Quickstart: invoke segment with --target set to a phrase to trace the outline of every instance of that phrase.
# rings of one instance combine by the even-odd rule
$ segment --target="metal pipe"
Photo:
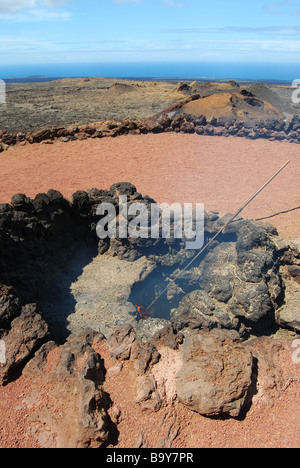
[[[219,235],[220,233],[224,231],[229,224],[239,215],[268,184],[290,163],[289,159],[283,166],[274,173],[272,177],[259,188],[255,194],[251,196],[251,198],[245,202],[243,206],[237,210],[235,214],[229,219],[224,226],[219,229],[219,230],[209,241],[192,259],[176,276],[157,297],[146,309],[145,312],[146,314],[151,308],[168,289],[171,285],[175,283],[180,277],[193,263],[212,243]]]

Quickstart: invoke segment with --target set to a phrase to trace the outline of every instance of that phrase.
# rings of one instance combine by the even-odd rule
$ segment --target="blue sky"
[[[1,65],[10,65],[56,63],[123,62],[179,61],[212,62],[218,61],[276,63],[300,63],[300,0],[272,2],[257,0],[246,2],[238,0],[59,0],[0,0],[0,57]]]

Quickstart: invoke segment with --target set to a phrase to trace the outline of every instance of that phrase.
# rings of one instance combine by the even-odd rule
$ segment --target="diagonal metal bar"
[[[289,160],[275,172],[270,179],[261,186],[253,196],[246,201],[226,223],[226,224],[219,229],[219,230],[209,241],[191,260],[175,277],[175,278],[171,280],[163,291],[154,299],[150,305],[146,308],[145,312],[146,314],[160,298],[168,289],[171,285],[175,283],[180,277],[194,262],[212,243],[227,227],[253,200],[267,185],[269,185],[274,178],[291,162]]]

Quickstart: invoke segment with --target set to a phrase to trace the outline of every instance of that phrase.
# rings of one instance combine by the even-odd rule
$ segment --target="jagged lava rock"
[[[49,340],[50,335],[48,326],[41,316],[37,311],[36,304],[28,304],[23,307],[20,315],[13,320],[12,319],[10,330],[1,337],[5,344],[6,354],[6,363],[1,366],[0,385],[7,383],[13,375],[14,371],[24,364],[29,359],[33,357],[35,351],[44,343]]]
[[[105,370],[100,356],[92,347],[93,340],[97,338],[97,334],[90,330],[86,330],[81,334],[72,336],[69,341],[59,347],[53,342],[48,342],[37,352],[35,356],[25,367],[23,374],[35,387],[40,389],[37,400],[50,397],[52,404],[48,407],[44,407],[33,419],[32,423],[36,428],[35,432],[42,446],[46,448],[98,448],[104,445],[108,437],[112,424],[108,415],[107,410],[109,405],[107,397],[101,386],[104,380]],[[99,335],[100,341],[103,336]]]
[[[220,242],[206,254],[199,265],[184,273],[183,281],[189,282],[193,290],[182,299],[177,309],[171,312],[171,322],[176,329],[181,330],[186,327],[204,329],[220,328],[235,329],[243,336],[246,328],[253,331],[266,327],[272,327],[275,323],[275,314],[282,291],[282,284],[279,272],[278,253],[272,237],[276,233],[271,225],[261,223],[248,220],[242,220],[231,225],[226,229]],[[210,228],[212,234],[226,221],[227,216],[222,219],[218,219]]]

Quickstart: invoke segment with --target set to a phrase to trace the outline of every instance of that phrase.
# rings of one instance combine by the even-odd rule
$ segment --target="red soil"
[[[23,193],[32,197],[51,188],[59,190],[68,198],[77,190],[83,190],[95,187],[104,189],[119,181],[132,182],[143,195],[148,194],[159,202],[203,202],[207,210],[216,210],[222,213],[234,212],[288,159],[292,162],[251,204],[244,212],[243,216],[257,219],[264,218],[275,225],[283,237],[298,237],[300,222],[300,195],[299,184],[300,162],[298,145],[260,140],[255,141],[233,138],[175,134],[130,136],[80,142],[56,143],[50,146],[36,144],[24,147],[16,147],[0,155],[1,172],[0,179],[0,202],[9,202],[13,193]],[[274,402],[272,406],[253,406],[245,420],[210,420],[187,410],[180,404],[174,409],[177,423],[180,431],[172,447],[299,447],[299,392],[300,364],[292,364],[291,351],[288,345],[282,365],[286,379],[295,378]],[[29,381],[22,377],[0,390],[0,447],[38,447],[30,427],[30,418],[36,409],[27,404],[32,390]],[[106,388],[120,410],[128,416],[120,425],[119,446],[132,447],[136,443],[143,425],[147,425],[146,439],[156,443],[153,438],[159,427],[167,432],[169,421],[173,422],[174,413],[154,414],[149,421],[133,402],[136,396],[128,362],[117,379],[111,378],[106,381]],[[111,358],[102,350],[106,365],[112,365]],[[123,386],[127,389],[126,394],[118,392]]]
[[[137,378],[131,361],[125,362],[121,371],[117,373],[107,373],[104,389],[108,394],[121,415],[118,427],[119,434],[117,448],[136,448],[143,439],[143,446],[159,448],[168,433],[176,433],[172,445],[172,449],[182,448],[300,448],[300,408],[298,403],[299,397],[300,365],[292,362],[293,349],[291,340],[284,340],[284,351],[276,364],[282,372],[283,389],[277,397],[263,393],[257,398],[244,419],[210,419],[191,411],[179,403],[163,408],[157,413],[143,412],[135,401],[137,394]],[[38,388],[22,375],[18,380],[4,387],[0,387],[0,411],[1,417],[0,448],[40,448],[39,441],[44,441],[35,430],[36,418],[53,405],[47,394],[47,387],[43,384]],[[116,364],[116,360],[110,357],[106,345],[95,345],[95,350],[101,354],[107,371]],[[53,412],[63,411],[61,407],[53,406]]]
[[[281,394],[275,398],[270,398],[264,391],[255,401],[244,419],[213,419],[202,416],[188,409],[180,403],[163,408],[157,413],[141,411],[139,405],[134,402],[137,394],[135,373],[131,362],[125,362],[122,370],[119,374],[107,375],[104,388],[121,412],[121,420],[119,426],[118,448],[126,448],[135,447],[140,438],[142,432],[144,442],[149,448],[162,447],[161,443],[171,427],[171,432],[179,430],[172,444],[172,449],[181,448],[300,448],[300,408],[297,402],[299,398],[300,365],[293,363],[291,358],[292,342],[288,340],[284,345],[285,349],[276,365],[281,368],[284,385]],[[105,346],[100,346],[97,350],[104,359],[106,370],[115,364],[115,360],[110,357]]]
[[[13,193],[24,193],[33,198],[38,192],[46,192],[51,188],[61,191],[68,198],[77,190],[84,190],[93,188],[108,189],[113,183],[124,181],[133,183],[142,194],[152,196],[157,202],[204,203],[206,210],[216,210],[222,213],[234,212],[283,164],[289,159],[291,164],[247,207],[242,216],[255,219],[264,218],[278,228],[279,234],[285,237],[298,237],[300,222],[300,198],[299,179],[300,169],[299,146],[285,142],[204,136],[168,133],[156,135],[151,134],[136,136],[132,135],[116,138],[94,139],[49,145],[34,144],[23,147],[17,147],[0,154],[0,202],[9,202]]]

